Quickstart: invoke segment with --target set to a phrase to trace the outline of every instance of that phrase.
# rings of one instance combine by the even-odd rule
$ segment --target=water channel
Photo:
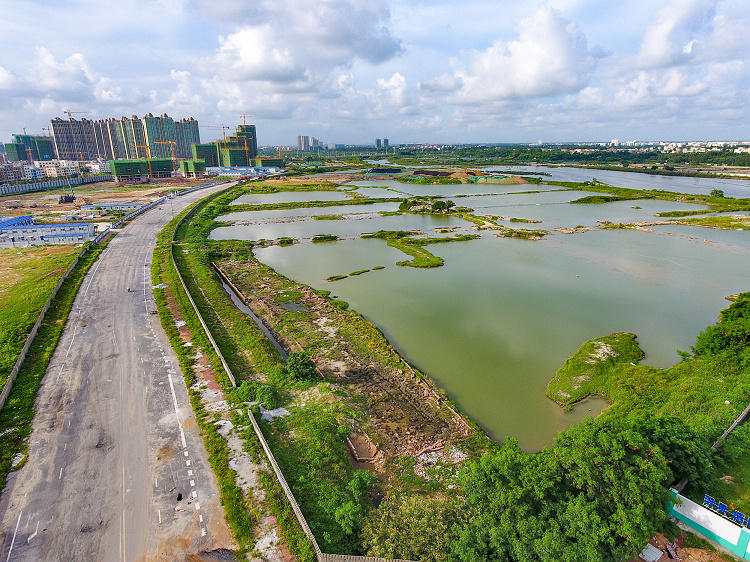
[[[256,250],[256,257],[283,274],[320,289],[328,289],[379,326],[398,350],[433,378],[454,398],[461,408],[496,438],[517,437],[526,450],[536,450],[551,442],[557,432],[607,406],[602,399],[593,399],[568,414],[545,397],[545,386],[556,370],[587,339],[617,331],[636,332],[648,365],[666,367],[679,361],[676,349],[689,349],[701,329],[714,322],[720,310],[728,305],[724,296],[747,290],[750,271],[750,238],[747,233],[671,225],[654,227],[652,232],[624,230],[595,230],[571,235],[554,232],[539,242],[496,237],[493,231],[483,231],[480,240],[429,246],[430,251],[446,259],[444,268],[418,269],[394,265],[406,257],[380,240],[357,238],[358,233],[384,229],[420,229],[431,235],[434,229],[451,225],[461,232],[472,232],[470,224],[454,217],[379,216],[369,204],[354,208],[339,207],[346,220],[316,221],[307,209],[229,214],[221,220],[239,220],[235,225],[216,229],[211,237],[256,240],[290,235],[302,241],[291,247],[274,246]],[[649,220],[656,211],[691,208],[687,205],[654,200],[618,202],[601,205],[572,205],[567,202],[586,194],[581,192],[551,192],[508,196],[520,186],[466,185],[416,186],[398,183],[399,190],[430,188],[434,194],[485,193],[496,191],[499,195],[458,198],[457,204],[475,208],[477,213],[536,219],[544,222],[525,226],[551,229],[557,226],[596,225],[596,221],[629,222]],[[380,265],[387,268],[334,282],[324,281],[329,276]],[[336,231],[347,239],[335,243],[311,244],[306,237]],[[656,177],[663,189],[679,190],[663,182],[682,178]],[[334,212],[331,207],[315,209],[322,215]]]

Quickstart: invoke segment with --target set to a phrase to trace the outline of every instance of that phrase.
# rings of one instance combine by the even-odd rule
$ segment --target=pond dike
[[[351,392],[365,399],[367,416],[372,424],[373,442],[378,444],[376,454],[367,454],[354,443],[349,448],[355,460],[381,465],[387,458],[400,455],[418,456],[439,451],[441,456],[448,454],[449,446],[481,430],[465,419],[433,382],[412,367],[384,340],[386,346],[396,357],[394,364],[389,366],[374,358],[360,356],[344,335],[338,335],[334,332],[327,337],[328,344],[343,357],[343,361],[332,361],[324,357],[313,357],[319,371],[347,385]],[[255,317],[265,326],[264,333],[287,352],[304,350],[305,346],[288,335],[281,337],[274,329],[274,322],[283,311],[268,300],[268,296],[260,294],[249,297],[245,293],[253,288],[232,282],[229,273],[216,263],[212,263],[213,268],[238,302],[252,309]],[[355,313],[339,311],[327,300],[303,285],[297,285],[302,294],[302,302],[310,313],[309,325],[303,330],[320,331],[320,321],[331,319],[344,324],[349,321],[343,315]],[[365,337],[382,337],[382,333],[372,326],[372,333]],[[243,267],[255,268],[252,263],[245,263]]]
[[[216,263],[212,262],[210,263],[222,281],[223,286],[237,308],[251,316],[253,320],[271,342],[285,361],[288,358],[289,350],[285,349],[280,340],[265,323],[262,319],[253,312],[249,305],[251,299],[242,293],[221,269]],[[260,306],[265,306],[263,302],[257,301]],[[292,350],[296,352],[302,350]]]

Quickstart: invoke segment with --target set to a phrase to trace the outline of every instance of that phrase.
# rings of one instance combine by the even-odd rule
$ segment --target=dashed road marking
[[[14,545],[16,537],[16,536],[22,515],[23,511],[22,510],[19,514],[17,522],[9,549],[7,559],[6,557],[6,562],[10,560],[11,555]]]

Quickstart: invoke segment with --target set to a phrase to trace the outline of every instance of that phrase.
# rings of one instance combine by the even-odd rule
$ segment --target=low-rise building
[[[125,203],[102,203],[81,205],[81,210],[84,211],[96,210],[115,211],[130,211],[135,210],[144,205],[141,203],[127,202]]]
[[[203,160],[194,159],[192,160],[180,160],[180,170],[186,178],[192,178],[201,177],[205,174],[206,168],[206,162]]]
[[[23,179],[23,170],[22,165],[14,163],[7,163],[0,166],[0,183],[4,183],[17,181]]]
[[[23,179],[28,180],[42,179],[44,177],[41,169],[33,165],[24,165],[22,169],[23,169]]]
[[[40,245],[81,243],[91,240],[97,236],[97,224],[91,223],[35,224],[31,217],[16,217],[0,221],[0,247],[14,247]]]

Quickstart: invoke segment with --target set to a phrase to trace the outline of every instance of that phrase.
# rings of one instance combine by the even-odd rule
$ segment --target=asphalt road
[[[21,470],[12,474],[0,500],[0,562],[23,560],[65,561],[78,560],[183,560],[189,554],[234,546],[218,497],[218,488],[193,413],[177,358],[170,346],[155,311],[149,270],[157,232],[181,209],[226,184],[179,197],[144,213],[116,235],[85,277],[65,329],[51,361],[37,399],[28,459]]]

